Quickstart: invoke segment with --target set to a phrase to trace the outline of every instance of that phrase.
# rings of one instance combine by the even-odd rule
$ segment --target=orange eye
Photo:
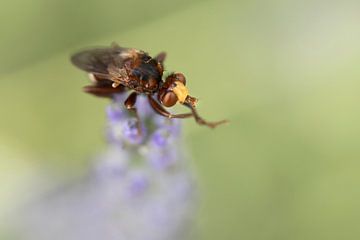
[[[166,107],[171,107],[177,103],[178,99],[175,93],[171,91],[169,91],[167,92],[161,96],[161,100],[162,104]]]
[[[175,76],[176,81],[180,81],[181,82],[185,85],[186,85],[186,80],[185,76],[181,73],[176,73]]]

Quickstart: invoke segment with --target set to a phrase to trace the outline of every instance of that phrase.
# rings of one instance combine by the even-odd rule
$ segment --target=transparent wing
[[[117,67],[121,68],[124,62],[121,54],[129,50],[126,48],[122,48],[116,45],[111,46],[113,47],[103,48],[98,48],[81,51],[73,55],[71,58],[72,63],[79,68],[87,72],[93,73],[97,75],[105,76],[109,74],[108,69],[109,65],[114,65]]]

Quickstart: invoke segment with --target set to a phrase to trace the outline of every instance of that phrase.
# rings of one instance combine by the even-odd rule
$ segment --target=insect
[[[156,113],[168,118],[186,118],[193,117],[198,124],[207,126],[213,128],[228,121],[224,120],[215,122],[209,122],[200,117],[195,107],[197,99],[189,95],[189,91],[186,87],[186,77],[181,73],[171,73],[163,81],[164,63],[167,54],[163,52],[153,58],[143,51],[133,48],[124,48],[115,43],[108,47],[98,48],[81,51],[73,55],[71,58],[72,63],[79,68],[89,73],[89,76],[93,83],[92,85],[83,87],[85,92],[101,97],[111,97],[115,94],[127,91],[132,91],[124,103],[125,107],[134,112],[139,122],[140,122],[135,105],[138,94],[146,94],[150,105]],[[180,114],[173,114],[164,109],[173,106],[179,103],[189,108],[192,112]]]

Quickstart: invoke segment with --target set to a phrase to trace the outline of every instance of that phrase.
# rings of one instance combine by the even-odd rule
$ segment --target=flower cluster
[[[32,206],[23,219],[20,231],[21,239],[36,240],[48,239],[57,240],[70,239],[140,240],[170,240],[185,239],[191,224],[195,207],[196,192],[194,186],[194,179],[181,143],[181,127],[179,121],[165,118],[154,113],[150,107],[145,97],[139,97],[136,105],[142,124],[139,129],[137,118],[129,111],[125,110],[123,106],[124,96],[120,94],[116,96],[106,111],[108,119],[107,133],[108,145],[107,149],[95,159],[94,164],[86,178],[56,193]]]

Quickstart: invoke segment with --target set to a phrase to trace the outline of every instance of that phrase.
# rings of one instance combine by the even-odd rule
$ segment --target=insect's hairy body
[[[130,94],[124,103],[125,107],[134,113],[138,120],[138,129],[141,134],[141,127],[139,117],[137,113],[136,104],[137,95],[142,94],[146,94],[150,105],[154,111],[163,116],[169,118],[184,118],[193,117],[198,124],[207,126],[213,128],[227,121],[225,120],[214,122],[209,122],[200,117],[195,108],[197,99],[189,95],[189,92],[186,86],[186,77],[181,73],[170,73],[163,82],[162,78],[164,69],[163,63],[167,54],[163,52],[152,58],[146,52],[132,48],[123,48],[116,44],[112,44],[112,46],[81,51],[71,57],[72,63],[79,68],[89,73],[90,78],[94,84],[84,87],[84,91],[99,97],[106,97],[113,98],[115,94],[131,90]],[[178,103],[190,109],[191,113],[173,114],[167,111],[164,107],[171,107]]]

